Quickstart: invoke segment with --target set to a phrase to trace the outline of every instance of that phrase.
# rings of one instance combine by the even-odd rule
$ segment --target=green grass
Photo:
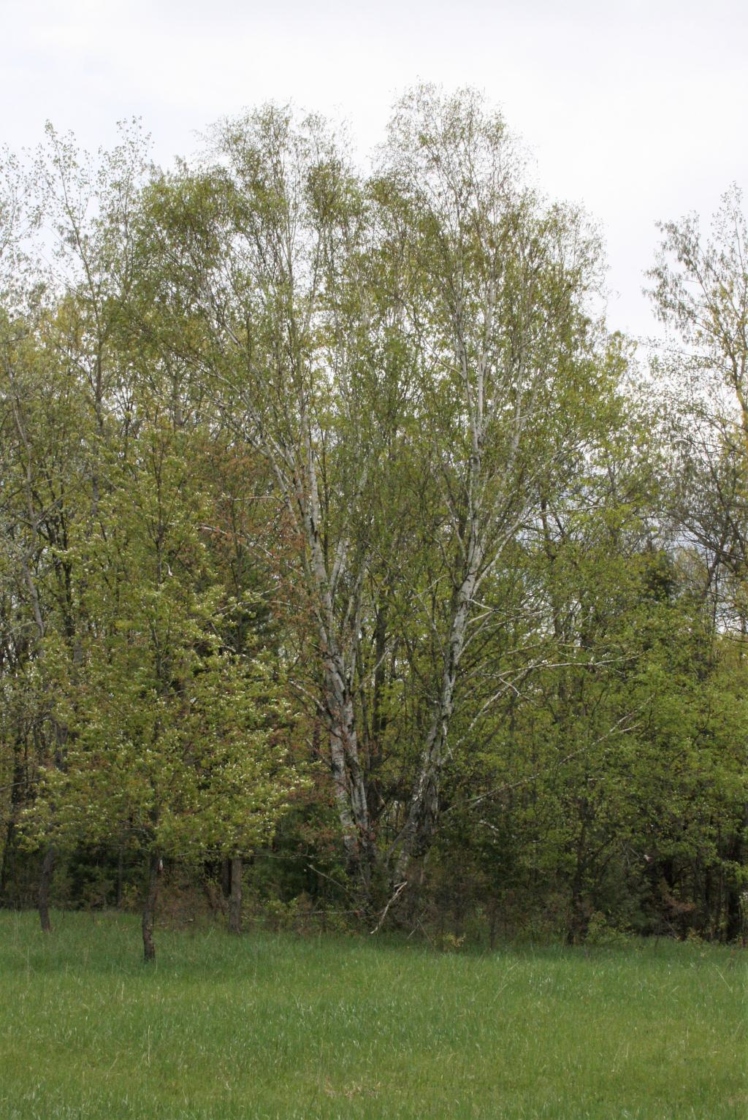
[[[154,967],[140,964],[137,920],[121,916],[57,915],[54,934],[46,939],[37,931],[35,915],[0,913],[0,1119],[5,1120],[198,1120],[409,1118],[460,1118],[586,1120],[744,1120],[747,1115],[745,956],[729,949],[653,942],[620,949],[498,951],[490,955],[440,954],[412,944],[360,939],[303,939],[290,935],[250,935],[234,940],[218,930],[158,934],[159,959]]]

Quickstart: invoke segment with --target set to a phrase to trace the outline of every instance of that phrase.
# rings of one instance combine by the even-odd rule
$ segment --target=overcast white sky
[[[158,162],[195,149],[195,134],[217,118],[269,100],[288,101],[347,120],[361,151],[381,140],[391,104],[403,89],[421,79],[453,87],[469,83],[485,91],[534,155],[538,182],[549,195],[582,203],[600,225],[608,245],[611,325],[641,336],[655,329],[641,289],[658,240],[654,222],[696,210],[707,219],[730,183],[737,182],[748,192],[748,2],[741,0],[461,0],[211,0],[0,0],[0,141],[15,150],[36,145],[47,118],[60,130],[72,129],[85,147],[110,144],[116,120],[139,114],[153,137]]]

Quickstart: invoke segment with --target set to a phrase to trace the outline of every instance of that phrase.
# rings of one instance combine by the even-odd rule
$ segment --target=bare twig
[[[408,880],[403,880],[397,887],[384,908],[377,924],[374,929],[370,931],[372,935],[376,934],[381,928],[386,918],[389,909],[402,893],[408,884]]]
[[[342,883],[328,875],[309,863],[307,865],[308,869],[330,882],[337,887],[343,890],[349,897],[353,897],[349,889]]]

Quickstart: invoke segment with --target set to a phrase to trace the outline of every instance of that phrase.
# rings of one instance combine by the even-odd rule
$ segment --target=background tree
[[[270,835],[295,779],[285,760],[282,726],[287,723],[276,674],[251,655],[240,658],[223,645],[215,620],[230,614],[235,606],[212,576],[200,527],[206,521],[201,496],[191,485],[191,456],[187,438],[157,415],[139,411],[132,419],[137,432],[117,465],[108,465],[109,492],[100,498],[97,528],[80,551],[79,560],[86,573],[83,612],[87,623],[78,631],[79,655],[71,659],[60,635],[46,639],[47,668],[55,699],[54,715],[68,730],[63,768],[48,766],[32,809],[25,814],[26,835],[48,834],[61,849],[77,843],[114,844],[142,852],[149,868],[142,923],[145,959],[154,958],[153,927],[160,871],[166,855],[194,861],[205,855],[245,856]]]
[[[445,99],[432,87],[420,87],[400,103],[393,118],[382,164],[382,192],[392,236],[405,242],[408,280],[403,286],[407,331],[417,341],[420,405],[428,419],[423,462],[430,498],[421,546],[431,552],[432,597],[423,623],[435,637],[436,657],[428,695],[430,715],[406,818],[397,841],[396,879],[402,878],[413,855],[427,851],[438,815],[440,775],[448,756],[449,729],[463,676],[463,659],[471,642],[482,641],[485,627],[497,619],[496,605],[483,597],[493,570],[537,508],[544,488],[568,484],[565,472],[596,413],[595,398],[603,364],[585,302],[595,282],[599,248],[579,214],[562,208],[546,208],[523,183],[518,155],[501,117],[488,112],[478,96],[468,91]],[[491,672],[474,664],[473,673]]]
[[[711,606],[715,639],[714,659],[722,672],[726,664],[741,665],[744,655],[748,570],[748,236],[740,190],[735,185],[726,193],[712,221],[711,237],[703,239],[696,216],[662,224],[663,240],[654,269],[648,274],[653,282],[651,294],[657,314],[676,336],[652,366],[666,397],[671,469],[667,488],[668,512],[675,530],[679,567],[697,595]],[[726,848],[735,869],[744,866],[748,805],[744,796],[739,806],[732,802],[732,823],[722,830],[731,837]],[[729,926],[733,935],[740,925],[740,874],[729,876]],[[745,737],[736,739],[745,762]]]
[[[654,284],[651,294],[658,317],[677,334],[654,365],[669,400],[669,417],[673,462],[673,514],[704,562],[705,593],[714,592],[724,607],[728,602],[745,631],[745,584],[748,559],[748,286],[748,236],[740,191],[735,186],[725,196],[712,224],[712,237],[704,244],[696,216],[662,225],[663,239],[655,268],[649,274]]]

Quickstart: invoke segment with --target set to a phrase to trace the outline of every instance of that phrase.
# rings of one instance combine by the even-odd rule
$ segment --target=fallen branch
[[[370,931],[372,935],[376,934],[381,928],[386,918],[388,912],[392,904],[393,904],[408,885],[408,880],[403,880],[398,886],[386,905],[375,928]]]

